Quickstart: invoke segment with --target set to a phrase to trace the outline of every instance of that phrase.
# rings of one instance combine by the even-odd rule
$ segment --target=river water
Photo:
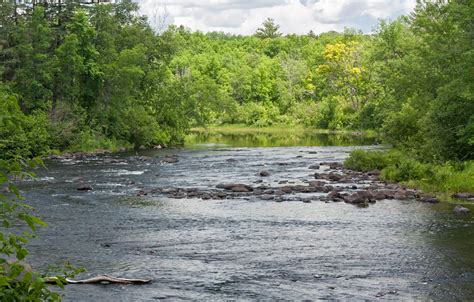
[[[77,278],[83,278],[103,274],[126,277],[151,278],[155,281],[148,285],[68,285],[63,293],[65,301],[149,301],[157,299],[320,299],[471,300],[474,296],[474,221],[472,216],[455,216],[450,205],[432,205],[411,201],[383,200],[367,208],[359,208],[345,203],[303,202],[293,201],[279,202],[260,200],[257,196],[232,200],[168,199],[163,196],[137,196],[137,192],[146,188],[175,186],[180,187],[214,188],[218,183],[233,182],[252,184],[261,180],[258,171],[265,169],[272,174],[262,182],[276,187],[282,180],[297,184],[310,177],[309,165],[320,162],[341,161],[356,147],[343,145],[371,143],[364,140],[327,143],[313,139],[298,146],[297,142],[260,148],[242,139],[221,138],[193,137],[186,148],[143,151],[138,154],[120,154],[46,162],[47,170],[39,171],[37,180],[21,183],[22,191],[50,226],[40,230],[38,238],[31,241],[29,261],[37,268],[44,270],[48,264],[60,264],[67,260],[88,270]],[[159,160],[169,154],[178,155],[178,163],[164,163]],[[93,190],[88,192],[77,191],[78,186],[85,183],[92,185]],[[373,145],[356,148],[378,148]]]

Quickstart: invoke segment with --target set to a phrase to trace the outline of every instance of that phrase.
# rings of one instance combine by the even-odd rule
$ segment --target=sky
[[[369,33],[373,31],[380,19],[393,19],[401,15],[407,14],[413,10],[416,0],[252,0],[137,0],[141,7],[141,12],[147,15],[153,27],[159,30],[163,30],[170,24],[183,25],[192,29],[205,32],[212,31],[222,31],[227,33],[247,35],[253,34],[266,18],[273,18],[280,27],[280,31],[285,34],[293,33],[305,34],[312,30],[316,34],[333,30],[342,31],[346,27],[354,28]]]

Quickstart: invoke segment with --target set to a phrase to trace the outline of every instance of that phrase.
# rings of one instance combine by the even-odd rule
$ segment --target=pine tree
[[[269,18],[268,18],[263,22],[262,27],[258,28],[255,34],[256,37],[264,39],[269,38],[274,38],[279,37],[282,35],[279,31],[280,26],[276,24],[275,23],[273,19]]]

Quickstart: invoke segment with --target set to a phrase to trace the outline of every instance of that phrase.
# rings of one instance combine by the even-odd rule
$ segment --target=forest
[[[23,156],[36,156],[56,150],[84,151],[104,148],[166,146],[179,145],[189,129],[196,126],[231,123],[258,127],[282,124],[325,129],[378,130],[386,142],[410,151],[426,160],[469,160],[474,158],[473,44],[472,1],[420,2],[412,14],[390,22],[382,21],[373,34],[365,34],[349,29],[342,33],[331,33],[281,36],[277,24],[269,18],[253,36],[235,36],[217,32],[205,33],[192,31],[181,26],[171,26],[163,32],[154,32],[144,16],[138,15],[138,5],[130,0],[115,4],[83,6],[73,2],[63,6],[45,5],[28,6],[18,14],[13,4],[3,3],[1,7],[1,116],[13,116],[19,122],[12,125],[5,118],[2,122],[0,153],[5,159],[18,153]]]
[[[342,32],[314,33],[310,28],[307,35],[282,34],[276,21],[269,18],[250,36],[233,35],[220,32],[202,32],[174,25],[160,31],[151,27],[146,17],[140,14],[138,4],[130,0],[124,0],[114,4],[84,4],[74,1],[58,2],[38,1],[32,6],[4,0],[0,6],[0,182],[8,186],[11,175],[22,175],[25,168],[39,157],[66,152],[86,152],[180,146],[192,128],[214,125],[238,125],[256,128],[278,126],[360,132],[375,131],[383,142],[395,148],[387,153],[355,151],[346,163],[348,167],[365,171],[380,169],[387,180],[398,182],[405,181],[435,192],[474,192],[474,2],[467,0],[437,1],[419,1],[411,14],[391,21],[381,21],[373,33],[367,34],[348,28]],[[19,241],[11,244],[2,236],[2,254],[23,253]],[[32,227],[43,222],[29,216],[21,216]]]

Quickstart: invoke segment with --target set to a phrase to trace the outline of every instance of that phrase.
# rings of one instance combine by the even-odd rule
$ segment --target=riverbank
[[[98,137],[91,135],[81,135],[75,144],[64,150],[49,150],[48,156],[52,156],[89,155],[95,155],[107,153],[123,152],[132,150],[159,149],[169,147],[184,147],[187,142],[195,143],[195,136],[200,135],[213,136],[218,135],[231,136],[262,135],[288,139],[289,135],[295,138],[295,142],[290,145],[294,146],[298,145],[296,142],[301,142],[301,137],[307,137],[310,135],[329,135],[342,141],[346,141],[350,144],[354,142],[346,139],[352,137],[356,139],[361,138],[373,141],[378,141],[378,134],[374,131],[370,130],[364,131],[317,129],[299,126],[280,125],[276,125],[269,127],[254,127],[242,124],[227,124],[225,125],[211,125],[207,127],[198,127],[190,129],[185,139],[185,143],[171,146],[160,145],[152,146],[134,146],[126,141],[114,140]],[[280,142],[272,144],[272,146],[280,146]],[[320,145],[317,141],[315,145]],[[337,140],[334,144],[338,145]]]
[[[301,125],[287,125],[281,124],[268,127],[257,127],[240,124],[224,124],[222,125],[210,125],[206,127],[197,127],[191,129],[191,133],[223,134],[257,134],[261,133],[264,134],[307,133],[330,134],[348,135],[372,137],[378,137],[378,135],[375,131],[371,130],[358,131],[354,130],[340,130],[318,129],[300,126]]]
[[[435,194],[440,200],[457,203],[464,202],[472,205],[474,201],[474,161],[437,163],[424,163],[407,155],[395,149],[387,151],[367,151],[359,150],[353,151],[345,161],[345,167],[356,171],[380,171],[380,178],[384,181],[401,184],[412,188],[416,188],[428,193]]]
[[[325,130],[296,126],[275,125],[271,127],[250,127],[243,125],[235,124],[233,125],[216,125],[205,128],[194,128],[187,137],[185,145],[187,147],[195,148],[200,146],[205,147],[212,145],[216,147],[222,146],[231,147],[277,147],[316,146],[358,146],[379,144],[380,141],[375,133],[371,132],[343,131],[335,131]]]

